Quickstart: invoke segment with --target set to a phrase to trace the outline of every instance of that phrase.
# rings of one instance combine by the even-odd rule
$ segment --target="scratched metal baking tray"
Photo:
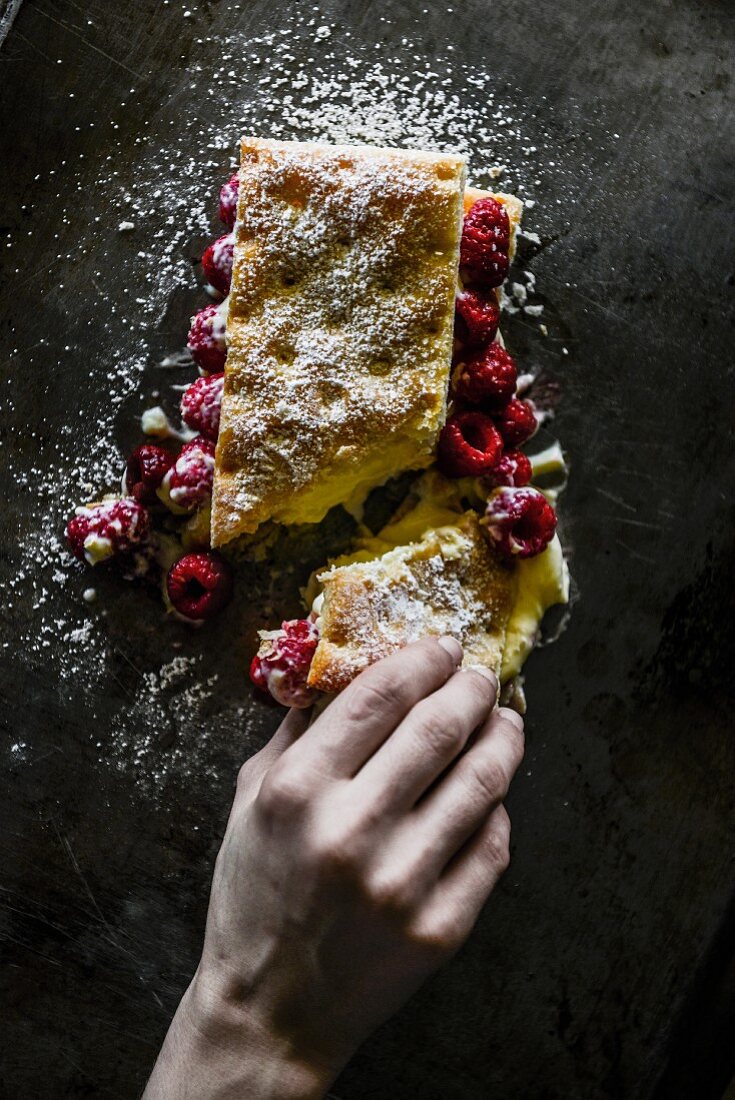
[[[731,331],[732,180],[728,160],[730,26],[725,3],[654,6],[558,3],[547,10],[525,0],[400,6],[336,2],[299,14],[291,5],[27,0],[1,8],[2,45],[3,287],[4,596],[2,866],[3,1005],[7,1050],[0,1078],[6,1096],[130,1096],[140,1087],[197,956],[211,868],[239,761],[264,741],[278,716],[250,701],[242,676],[256,625],[296,611],[304,575],[349,536],[349,520],[337,512],[322,531],[280,543],[275,572],[256,564],[240,576],[238,599],[219,625],[193,633],[163,619],[157,595],[94,575],[95,603],[81,600],[90,576],[59,564],[56,542],[67,503],[85,482],[111,478],[137,437],[140,410],[186,375],[159,365],[181,347],[189,313],[203,302],[196,261],[214,226],[215,200],[241,126],[294,135],[364,131],[365,140],[466,141],[479,174],[506,165],[500,183],[533,199],[515,280],[530,293],[505,323],[506,339],[520,361],[536,370],[573,470],[560,510],[578,595],[565,633],[527,663],[528,752],[509,802],[514,826],[513,866],[463,953],[369,1042],[334,1087],[336,1097],[469,1099],[719,1096],[732,1068],[723,1036],[732,1018],[731,949],[733,754],[729,715],[733,653],[733,477]]]

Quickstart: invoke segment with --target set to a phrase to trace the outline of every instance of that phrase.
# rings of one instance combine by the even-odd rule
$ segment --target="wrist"
[[[198,971],[180,1004],[145,1094],[145,1100],[165,1100],[169,1097],[195,1097],[199,1100],[227,1100],[246,1096],[251,1100],[322,1100],[339,1067],[327,1067],[307,1053],[296,1049],[292,1043],[258,1020],[254,1011],[222,990],[220,984]]]

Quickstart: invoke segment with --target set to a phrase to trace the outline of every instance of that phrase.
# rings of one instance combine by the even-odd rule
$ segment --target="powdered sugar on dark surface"
[[[15,388],[6,388],[4,406],[19,425],[11,436],[10,474],[24,503],[19,549],[5,599],[15,641],[4,640],[37,674],[58,684],[58,694],[85,700],[85,729],[105,766],[134,771],[146,798],[160,798],[172,784],[230,782],[235,764],[261,743],[278,714],[251,701],[245,665],[258,626],[275,625],[274,608],[293,615],[308,568],[270,579],[261,571],[239,577],[238,602],[220,626],[197,631],[166,618],[157,592],[126,584],[110,569],[84,570],[63,548],[63,525],[75,506],[118,488],[126,453],[142,440],[138,421],[144,408],[160,403],[175,420],[180,386],[194,376],[182,353],[189,314],[208,303],[196,261],[207,243],[224,232],[216,218],[218,190],[235,164],[237,139],[244,132],[270,137],[457,151],[469,156],[471,182],[515,193],[528,203],[525,224],[530,251],[517,257],[510,302],[540,338],[564,342],[545,313],[524,264],[566,216],[556,206],[582,195],[593,183],[580,172],[580,149],[567,161],[560,135],[565,127],[545,103],[525,104],[507,87],[496,87],[490,61],[485,72],[467,68],[450,43],[426,53],[418,27],[400,27],[384,16],[382,39],[367,48],[318,8],[303,8],[275,25],[238,33],[201,35],[188,61],[191,94],[182,109],[175,96],[153,117],[140,117],[138,137],[124,144],[117,139],[115,118],[100,123],[100,160],[60,164],[28,194],[29,209],[43,202],[44,187],[69,196],[68,217],[52,229],[58,241],[56,294],[38,305],[63,317],[55,344],[13,348],[25,371],[48,370],[37,406],[26,410]],[[64,392],[65,365],[81,357],[89,361],[89,388],[75,396]],[[18,280],[33,271],[33,233],[6,240],[17,259]],[[137,110],[134,78],[119,111],[128,123]]]

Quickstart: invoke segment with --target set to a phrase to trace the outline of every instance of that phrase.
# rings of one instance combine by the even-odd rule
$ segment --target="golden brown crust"
[[[476,513],[469,511],[457,517],[456,527],[427,531],[420,542],[391,551],[374,561],[335,568],[320,575],[324,593],[319,625],[320,638],[309,673],[308,685],[329,693],[340,691],[366,666],[422,636],[448,634],[457,638],[465,648],[464,664],[480,664],[500,674],[506,628],[512,604],[514,572],[496,558],[481,531]]]
[[[460,157],[395,150],[244,139],[242,143],[238,218],[228,322],[228,351],[213,495],[212,540],[218,546],[270,519],[285,523],[318,521],[330,507],[404,469],[427,466],[445,415],[445,395],[450,362],[465,163]]]

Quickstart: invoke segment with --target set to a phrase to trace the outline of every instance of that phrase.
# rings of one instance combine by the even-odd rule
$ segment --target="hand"
[[[224,841],[217,859],[201,964],[180,1006],[145,1097],[320,1097],[359,1044],[462,944],[508,861],[509,820],[502,803],[523,754],[522,720],[514,711],[494,708],[498,684],[490,673],[458,669],[462,648],[451,639],[425,639],[368,668],[307,728],[304,712],[291,711],[269,744],[242,767]]]

